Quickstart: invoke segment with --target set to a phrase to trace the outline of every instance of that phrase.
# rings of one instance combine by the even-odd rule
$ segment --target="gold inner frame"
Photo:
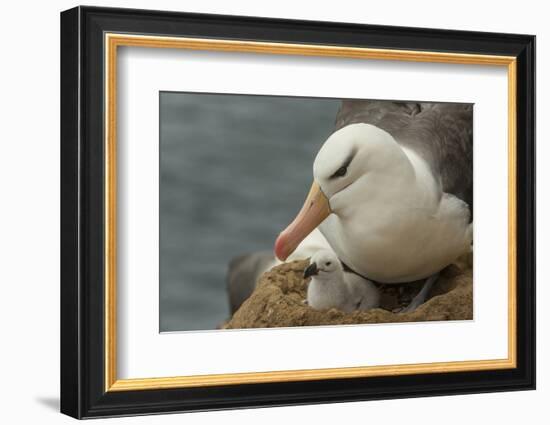
[[[517,244],[516,221],[516,57],[504,56],[349,47],[208,39],[168,37],[106,33],[105,38],[105,189],[105,377],[105,391],[121,391],[261,383],[414,374],[421,373],[439,373],[516,368],[516,256]],[[371,366],[223,374],[122,379],[117,378],[116,364],[117,360],[116,287],[116,247],[116,216],[117,206],[116,183],[117,63],[117,50],[119,46],[241,52],[271,54],[333,57],[364,59],[502,66],[507,67],[508,79],[508,357],[504,359]]]

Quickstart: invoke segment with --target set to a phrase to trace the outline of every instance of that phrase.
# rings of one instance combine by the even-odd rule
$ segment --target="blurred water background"
[[[229,317],[229,309],[225,279],[228,262],[237,255],[258,250],[270,250],[278,233],[286,226],[299,210],[312,182],[312,164],[317,151],[332,131],[340,101],[333,99],[238,95],[227,95],[160,92],[160,331],[212,330]]]

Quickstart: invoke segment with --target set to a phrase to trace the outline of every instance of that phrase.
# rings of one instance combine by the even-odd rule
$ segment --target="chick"
[[[325,250],[319,250],[311,257],[310,264],[304,272],[304,278],[312,277],[307,292],[307,301],[310,307],[320,310],[334,308],[347,312],[358,310],[368,310],[379,306],[380,296],[378,289],[372,282],[353,273],[345,272],[342,265],[335,254],[331,251]]]

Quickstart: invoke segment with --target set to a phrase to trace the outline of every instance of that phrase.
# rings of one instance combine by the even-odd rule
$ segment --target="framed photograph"
[[[119,9],[79,7],[61,13],[61,257],[61,412],[80,418],[533,389],[535,385],[535,36]]]

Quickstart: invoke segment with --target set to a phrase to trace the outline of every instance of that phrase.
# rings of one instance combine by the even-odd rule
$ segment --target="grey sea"
[[[214,329],[230,317],[225,278],[229,261],[236,256],[254,251],[271,249],[277,235],[297,213],[312,182],[312,165],[317,151],[333,130],[336,113],[340,104],[340,100],[290,97],[160,92],[160,332]]]

